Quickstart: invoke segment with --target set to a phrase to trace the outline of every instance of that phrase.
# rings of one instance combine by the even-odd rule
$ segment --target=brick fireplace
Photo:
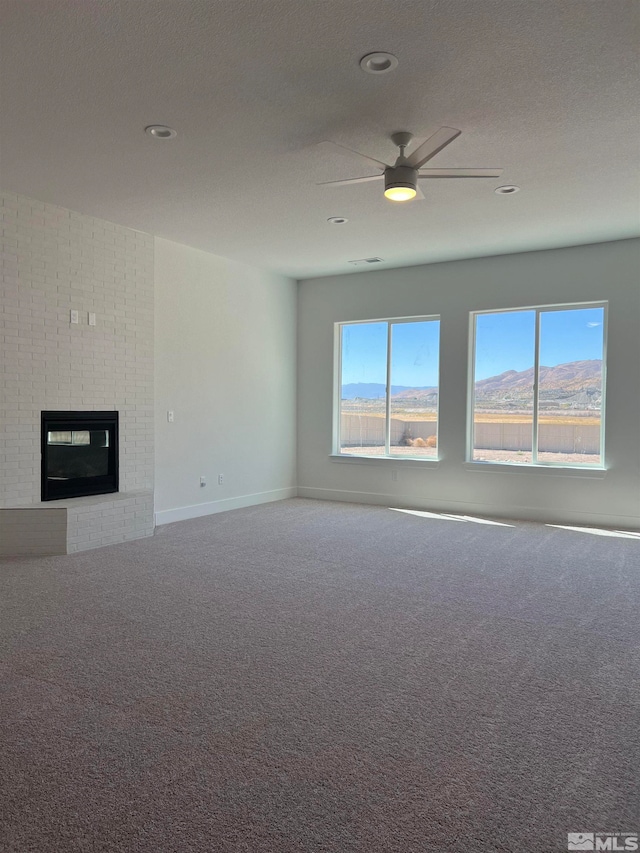
[[[64,553],[153,534],[153,236],[6,192],[1,193],[3,298],[0,302],[0,387],[4,388],[0,416],[0,555]],[[119,413],[117,492],[79,497],[59,494],[55,499],[42,500],[42,412],[73,413]],[[93,456],[93,464],[105,456],[104,435],[86,436],[86,428],[74,436],[57,436],[58,462],[67,451]],[[62,428],[49,432],[74,433]]]

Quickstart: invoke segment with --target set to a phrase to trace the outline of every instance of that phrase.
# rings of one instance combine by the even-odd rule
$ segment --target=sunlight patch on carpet
[[[420,517],[448,520],[463,522],[470,522],[488,525],[508,527],[514,527],[515,525],[466,515],[446,514],[423,511],[412,510],[390,507],[391,510]]]
[[[575,526],[548,524],[546,526],[573,531],[586,533],[594,535],[611,537],[635,539],[640,540],[640,533],[634,533],[636,532],[593,528]]]

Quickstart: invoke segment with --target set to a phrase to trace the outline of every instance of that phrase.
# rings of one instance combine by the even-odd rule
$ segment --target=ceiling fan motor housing
[[[397,188],[407,188],[415,190],[417,186],[418,174],[418,170],[410,167],[402,166],[387,167],[384,172],[385,188],[385,192],[390,189]]]

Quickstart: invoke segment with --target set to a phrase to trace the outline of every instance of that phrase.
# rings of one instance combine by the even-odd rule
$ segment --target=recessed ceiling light
[[[364,56],[360,61],[360,67],[368,73],[375,74],[382,74],[387,73],[395,69],[398,65],[398,59],[392,54],[385,52],[374,52]]]
[[[507,195],[516,193],[521,189],[517,186],[513,185],[507,185],[496,188],[494,191],[497,194]]]
[[[340,225],[344,224],[348,222],[348,219],[343,217],[331,217],[327,219],[328,223],[336,225]]]
[[[177,137],[177,132],[173,129],[167,126],[159,125],[152,125],[145,128],[145,132],[149,135],[157,139],[169,139]]]

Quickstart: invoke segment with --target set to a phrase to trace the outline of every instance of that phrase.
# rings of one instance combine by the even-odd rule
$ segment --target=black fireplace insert
[[[85,411],[43,411],[41,416],[42,488],[42,501],[118,492],[118,412],[112,411],[103,412]]]

